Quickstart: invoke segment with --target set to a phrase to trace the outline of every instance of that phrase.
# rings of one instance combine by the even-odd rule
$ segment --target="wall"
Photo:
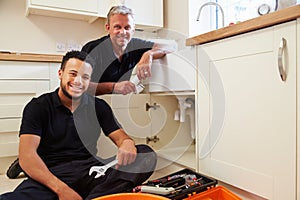
[[[207,20],[207,16],[209,16],[211,11],[214,7],[208,7],[202,11],[199,21],[196,21],[197,17],[198,11],[202,4],[203,4],[211,0],[183,0],[185,1],[179,0],[164,0],[165,4],[165,12],[164,10],[165,18],[165,27],[171,30],[176,31],[186,36],[186,38],[194,36],[212,30],[211,20]]]
[[[25,16],[25,0],[0,0],[0,25],[1,29],[0,46],[0,51],[23,52],[36,53],[62,54],[65,52],[56,52],[56,42],[83,45],[88,41],[96,38],[104,34],[104,20],[98,19],[94,23],[90,24],[84,21],[72,20],[52,17],[48,17],[33,15]]]
[[[0,25],[1,29],[0,46],[0,51],[5,51],[29,53],[62,54],[65,52],[56,52],[56,43],[74,44],[83,45],[88,41],[99,37],[106,34],[104,29],[105,19],[97,19],[94,23],[90,24],[84,21],[34,15],[25,16],[25,6],[26,0],[0,0]],[[165,24],[166,29],[173,31],[173,35],[163,35],[164,38],[171,38],[171,39],[180,37],[182,44],[188,35],[188,5],[185,1],[179,0],[164,0]],[[153,34],[137,31],[135,35],[136,37],[153,38]],[[176,33],[180,35],[179,37]]]
[[[185,35],[189,34],[188,33],[188,16],[189,14],[188,5],[185,0],[184,1],[180,0],[164,0],[164,17],[165,27],[171,30],[177,31]]]

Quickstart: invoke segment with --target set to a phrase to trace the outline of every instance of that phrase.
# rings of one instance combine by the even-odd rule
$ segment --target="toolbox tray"
[[[171,177],[175,177],[183,174],[194,175],[196,176],[196,178],[201,180],[201,184],[196,184],[190,185],[187,187],[178,191],[165,195],[160,195],[166,197],[173,200],[178,200],[183,199],[190,196],[191,195],[205,191],[208,189],[217,185],[217,180],[214,179],[203,175],[189,169],[184,169],[179,171],[178,171],[169,175],[153,180],[148,181],[145,185],[160,186],[158,182],[158,180],[168,180],[164,184],[164,187],[169,187],[178,188],[185,185],[185,181],[180,180],[180,178],[176,179],[169,180],[167,179]]]

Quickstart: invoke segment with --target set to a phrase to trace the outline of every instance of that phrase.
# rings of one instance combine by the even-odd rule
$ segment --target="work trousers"
[[[89,175],[89,169],[93,166],[100,166],[114,159],[112,158],[105,160],[100,160],[93,157],[83,160],[75,160],[70,162],[59,164],[49,169],[52,173],[82,196],[83,199],[89,200],[101,196],[117,193],[131,191],[135,186],[140,185],[150,177],[156,166],[157,157],[154,151],[146,145],[136,145],[138,154],[134,163],[126,166],[122,166],[117,170],[113,168],[110,168],[106,171],[104,176],[95,179],[95,174]],[[48,188],[32,179],[30,177],[23,181],[13,192],[5,193],[0,196],[0,200],[14,200],[18,199],[23,200],[58,200],[58,196]]]

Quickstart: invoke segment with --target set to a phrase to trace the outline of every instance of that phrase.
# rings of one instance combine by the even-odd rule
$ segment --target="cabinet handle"
[[[146,104],[146,111],[150,111],[148,110],[152,108],[155,110],[160,107],[159,105],[155,103],[152,105],[151,105],[147,103]]]
[[[283,37],[280,43],[278,54],[278,67],[279,71],[282,81],[286,81],[287,76],[283,65],[283,56],[284,50],[286,47],[286,39],[284,38]]]

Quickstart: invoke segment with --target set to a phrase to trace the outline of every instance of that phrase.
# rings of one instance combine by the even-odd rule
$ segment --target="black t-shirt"
[[[132,70],[139,61],[144,53],[152,48],[155,43],[148,41],[136,38],[132,38],[128,44],[125,51],[124,56],[123,54],[121,63],[114,54],[112,44],[109,35],[96,40],[89,42],[83,46],[82,51],[88,53],[91,57],[95,59],[96,65],[93,70],[93,72],[91,80],[94,82],[116,82],[120,81],[129,80],[131,75]]]
[[[33,134],[42,137],[37,151],[39,155],[48,167],[52,166],[58,163],[87,158],[97,153],[97,141],[100,135],[102,129],[105,135],[108,135],[121,127],[115,118],[109,105],[103,100],[84,94],[80,105],[73,113],[62,104],[58,95],[58,89],[54,92],[44,94],[37,98],[33,98],[26,106],[23,112],[23,116],[20,131],[20,135],[25,134]]]

